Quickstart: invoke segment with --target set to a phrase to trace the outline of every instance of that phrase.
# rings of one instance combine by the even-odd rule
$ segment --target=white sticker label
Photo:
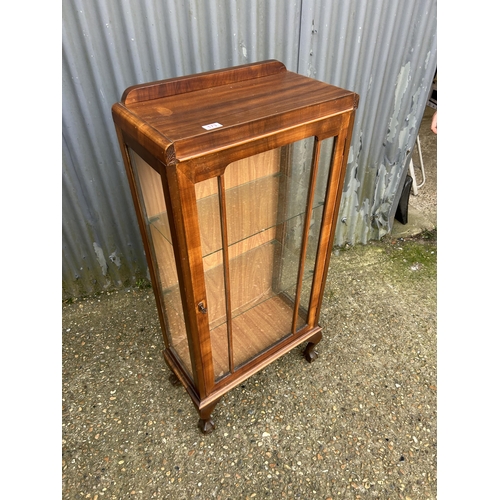
[[[219,123],[215,122],[207,125],[203,125],[202,128],[204,128],[206,130],[210,130],[224,126]]]

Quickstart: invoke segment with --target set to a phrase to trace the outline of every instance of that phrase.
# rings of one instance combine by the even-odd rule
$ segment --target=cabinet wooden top
[[[258,63],[133,86],[124,91],[121,102],[113,105],[113,115],[116,123],[140,143],[152,141],[157,149],[165,151],[169,146],[174,145],[176,160],[182,161],[201,156],[266,136],[357,108],[358,94],[288,71],[282,63],[272,60]]]

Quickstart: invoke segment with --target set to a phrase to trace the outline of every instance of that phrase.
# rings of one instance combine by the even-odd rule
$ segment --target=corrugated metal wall
[[[371,239],[378,239],[390,230],[401,192],[402,185],[427,101],[436,68],[436,26],[437,8],[435,0],[419,0],[411,2],[389,0],[363,1],[337,1],[315,0],[304,2],[298,72],[359,93],[360,101],[354,130],[344,191],[339,217],[336,235],[336,244],[366,242]]]
[[[336,244],[365,242],[379,238],[389,230],[408,156],[414,144],[436,66],[436,0],[405,1],[401,0],[345,1],[313,0],[102,0],[93,2],[72,0],[63,4],[63,298],[74,297],[129,285],[147,276],[147,268],[127,182],[115,135],[110,109],[128,86],[138,83],[227,67],[273,58],[282,61],[290,70],[358,92],[361,96],[350,154],[345,188],[336,238]]]

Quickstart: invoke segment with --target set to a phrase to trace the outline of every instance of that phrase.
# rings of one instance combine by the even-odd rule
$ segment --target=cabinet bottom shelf
[[[275,296],[238,315],[232,322],[233,361],[236,370],[249,361],[278,342],[291,335],[291,320],[293,311],[291,306],[279,296]],[[227,330],[225,324],[211,331],[213,361],[215,378],[218,379],[229,373],[229,356],[227,342]]]
[[[236,372],[247,363],[263,352],[292,335],[291,328],[291,319],[293,315],[293,308],[289,300],[285,297],[278,295],[262,302],[232,319],[232,339],[233,361]],[[227,332],[227,324],[225,323],[210,331],[214,374],[216,381],[229,374],[229,356]],[[177,343],[174,339],[173,347],[186,366],[190,365],[187,339]]]

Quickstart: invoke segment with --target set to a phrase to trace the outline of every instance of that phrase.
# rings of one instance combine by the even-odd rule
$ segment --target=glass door
[[[320,142],[311,136],[301,141],[229,164],[222,176],[198,183],[196,188],[203,257],[214,370],[216,380],[234,372],[274,345],[308,327],[308,313],[327,186],[333,156],[334,138]]]

